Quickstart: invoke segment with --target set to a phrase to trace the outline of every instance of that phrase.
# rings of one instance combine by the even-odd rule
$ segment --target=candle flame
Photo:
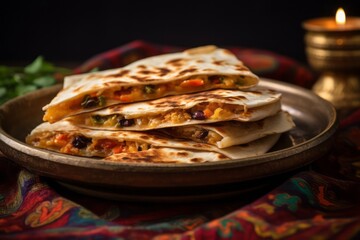
[[[340,7],[339,9],[338,7],[338,11],[337,9],[335,20],[336,18],[336,23],[340,25],[344,25],[346,22],[346,17],[344,9]]]

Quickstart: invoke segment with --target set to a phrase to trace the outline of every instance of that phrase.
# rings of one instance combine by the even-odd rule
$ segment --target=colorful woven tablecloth
[[[328,154],[308,168],[289,177],[276,187],[253,195],[228,197],[220,200],[176,203],[124,202],[97,198],[55,188],[45,179],[17,166],[5,157],[0,157],[0,239],[342,239],[360,239],[360,110],[355,110],[342,120],[335,138],[334,148]],[[235,47],[226,47],[232,51],[254,72],[260,76],[285,81],[305,87],[310,87],[314,81],[314,75],[305,67],[293,60],[268,51]],[[141,41],[136,41],[99,55],[85,62],[75,72],[86,72],[95,68],[103,69],[121,66],[143,57],[181,50],[182,48],[156,45]]]

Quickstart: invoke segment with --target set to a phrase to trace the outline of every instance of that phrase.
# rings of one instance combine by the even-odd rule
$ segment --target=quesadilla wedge
[[[85,74],[69,76],[65,78],[63,88],[43,110],[46,111],[43,120],[45,121],[54,122],[71,115],[102,108],[108,106],[121,103],[127,103],[155,99],[170,95],[177,95],[222,88],[225,89],[247,89],[258,84],[259,78],[255,75],[239,60],[232,53],[227,50],[218,48],[215,46],[206,46],[187,50],[183,52],[160,55],[140,60],[121,68]]]
[[[146,158],[148,149],[156,148],[158,150],[151,150],[150,153],[159,154],[160,159],[162,156],[169,157],[174,155],[169,152],[175,152],[178,148],[183,152],[188,151],[192,156],[196,156],[197,162],[226,160],[227,159],[236,159],[244,157],[254,156],[265,153],[275,144],[278,139],[279,135],[275,134],[243,145],[235,146],[223,149],[220,149],[212,145],[181,139],[171,139],[162,133],[148,132],[116,131],[104,131],[81,128],[71,124],[67,121],[63,120],[52,124],[45,122],[36,127],[26,138],[26,142],[31,145],[40,148],[67,154],[80,156],[105,158],[115,154],[123,160],[130,158],[134,153],[145,152],[138,155]],[[183,162],[185,158],[181,152],[176,153],[183,157]],[[205,159],[211,155],[212,159]],[[172,161],[175,159],[168,159],[165,161]],[[208,152],[214,152],[210,155]],[[168,150],[160,150],[164,148]]]
[[[112,106],[96,111],[81,114],[70,117],[66,119],[76,125],[95,129],[118,130],[129,130],[138,131],[195,124],[200,124],[231,120],[244,121],[255,121],[277,113],[281,108],[281,94],[267,89],[255,89],[248,91],[218,89],[209,91],[190,94],[171,96],[149,101],[127,104],[121,104]]]
[[[253,122],[243,122],[231,121],[215,123],[211,124],[191,125],[176,127],[162,129],[163,132],[173,137],[189,139],[195,141],[214,145],[220,148],[224,148],[236,145],[247,143],[263,137],[277,133],[281,133],[291,130],[295,125],[291,116],[288,112],[281,111],[273,116],[268,117],[264,119]]]

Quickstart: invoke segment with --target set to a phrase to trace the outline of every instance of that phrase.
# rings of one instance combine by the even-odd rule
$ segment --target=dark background
[[[141,39],[155,43],[191,47],[207,44],[215,44],[221,46],[237,46],[269,50],[295,59],[301,62],[306,62],[303,39],[305,32],[300,24],[306,19],[329,16],[334,16],[338,7],[342,5],[348,16],[355,15],[360,16],[360,0],[346,0],[260,1],[252,0],[244,1],[216,0],[206,1],[127,1],[43,1],[11,1],[2,4],[0,18],[1,35],[0,40],[0,62],[30,61],[40,54],[50,61],[62,61],[81,62],[96,54],[108,50],[137,39]]]

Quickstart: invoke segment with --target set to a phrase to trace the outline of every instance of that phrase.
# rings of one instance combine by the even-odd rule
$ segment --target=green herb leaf
[[[39,56],[30,64],[24,68],[25,73],[34,74],[42,72],[50,72],[54,71],[54,66],[50,63],[45,61],[43,57],[41,56]]]
[[[7,92],[6,88],[2,87],[0,87],[0,98],[3,98],[6,94]]]
[[[53,85],[57,82],[56,76],[60,79],[64,76],[70,74],[71,70],[66,68],[58,67],[44,60],[43,56],[38,56],[32,63],[25,67],[18,67],[0,66],[0,105],[10,99],[41,88],[46,87]]]
[[[34,84],[40,87],[47,87],[52,85],[56,83],[56,79],[55,81],[54,77],[47,75],[49,76],[45,76],[39,77],[34,79],[33,82]]]
[[[25,94],[32,91],[36,90],[38,88],[34,85],[18,85],[15,90],[18,96]]]

